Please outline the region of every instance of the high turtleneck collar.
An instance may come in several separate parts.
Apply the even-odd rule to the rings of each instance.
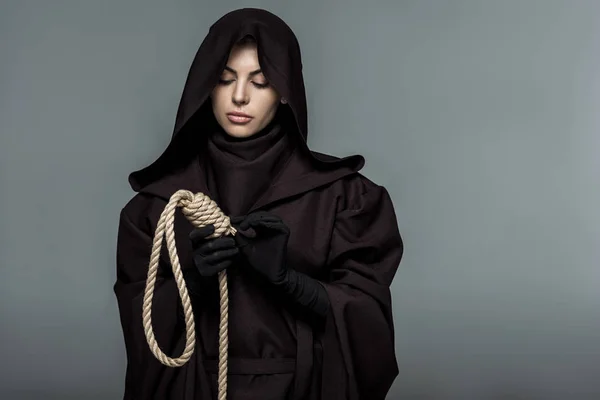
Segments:
[[[219,127],[209,136],[206,151],[206,159],[205,168],[208,187],[217,202],[224,212],[230,215],[239,215],[245,213],[271,185],[281,171],[293,150],[292,142],[280,123],[273,122],[262,130],[249,138],[239,138],[231,137]]]
[[[231,162],[251,162],[258,159],[262,155],[266,153],[272,148],[276,147],[277,143],[281,141],[285,135],[280,124],[275,123],[271,123],[256,134],[247,138],[237,138],[229,135],[220,127],[209,137],[209,145],[223,154],[224,156],[229,157]]]

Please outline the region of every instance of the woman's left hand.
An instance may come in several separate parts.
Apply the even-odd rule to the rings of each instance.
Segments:
[[[287,248],[290,232],[289,228],[285,224],[279,217],[271,213],[264,211],[259,211],[245,216],[232,218],[232,222],[238,231],[234,237],[239,247],[240,252],[247,260],[250,266],[262,275],[270,282],[276,285],[281,284],[285,280],[288,270],[286,264]]]

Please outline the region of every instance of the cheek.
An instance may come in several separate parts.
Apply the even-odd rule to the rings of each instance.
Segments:
[[[213,108],[214,109],[219,109],[223,107],[224,105],[224,98],[226,97],[226,93],[221,89],[222,90],[214,90],[211,94],[211,100]]]
[[[275,95],[268,93],[270,94],[265,94],[265,95],[261,100],[261,107],[265,115],[272,114],[276,108],[279,102],[278,98],[276,94]]]

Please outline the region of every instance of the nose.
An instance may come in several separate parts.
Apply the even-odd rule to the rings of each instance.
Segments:
[[[243,83],[238,81],[236,84],[234,91],[232,95],[232,102],[237,105],[240,105],[247,104],[249,100],[248,94],[244,84]]]

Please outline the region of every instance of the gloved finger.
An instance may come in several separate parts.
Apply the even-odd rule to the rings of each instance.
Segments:
[[[229,249],[235,247],[235,241],[232,237],[228,236],[224,236],[216,239],[211,239],[207,241],[198,248],[198,252],[201,254],[209,254],[213,252],[218,250]]]
[[[239,253],[238,247],[235,247],[230,249],[216,251],[208,255],[203,257],[205,263],[212,264],[217,264],[224,260],[230,259]]]
[[[205,268],[199,271],[202,276],[212,276],[217,274],[221,271],[231,266],[232,262],[231,260],[225,260],[217,264],[211,265],[210,264]]]
[[[202,256],[206,257],[218,251],[229,250],[237,247],[235,240],[229,237],[227,241],[222,241],[217,239],[213,239],[203,244],[194,251],[194,253]]]
[[[190,232],[189,237],[191,241],[193,246],[196,247],[202,243],[207,240],[207,237],[213,234],[215,230],[214,224],[210,224],[199,228],[195,228]]]
[[[256,233],[254,229],[252,228],[248,228],[250,229],[242,230],[240,229],[233,237],[238,247],[242,245],[246,245],[248,241],[247,239],[256,237]]]

